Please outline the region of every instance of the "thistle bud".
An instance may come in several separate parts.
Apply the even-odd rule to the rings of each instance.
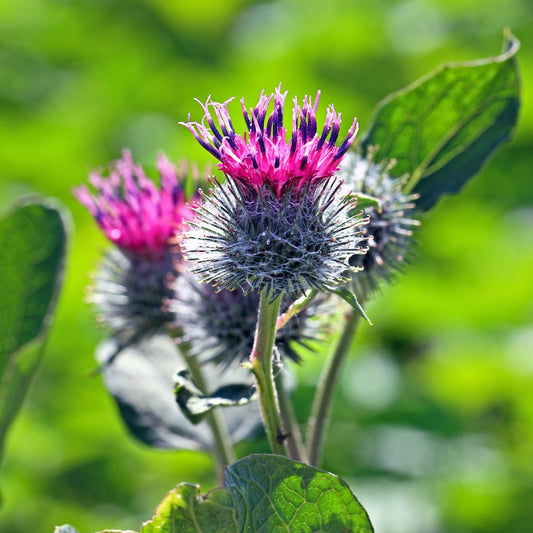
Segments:
[[[187,168],[179,175],[177,169],[163,155],[159,156],[157,167],[161,178],[159,188],[147,177],[142,168],[134,163],[130,152],[125,150],[121,159],[113,163],[108,178],[96,173],[91,174],[90,181],[96,192],[92,195],[87,186],[82,185],[74,190],[74,195],[90,212],[106,236],[115,246],[104,258],[89,293],[89,301],[95,305],[99,320],[111,330],[114,336],[126,344],[157,332],[163,325],[172,321],[174,315],[164,308],[165,302],[173,296],[171,285],[177,274],[177,268],[181,260],[181,251],[174,236],[182,232],[184,223],[193,217],[193,210],[187,203],[182,185],[187,176]]]
[[[365,208],[365,213],[370,219],[365,230],[369,238],[367,243],[368,249],[366,255],[353,255],[350,259],[350,265],[362,269],[352,275],[352,288],[356,294],[369,296],[376,291],[382,281],[392,282],[398,272],[402,272],[412,254],[415,243],[413,237],[414,229],[421,223],[412,217],[417,194],[403,194],[402,189],[405,183],[405,178],[392,178],[389,174],[392,165],[377,165],[372,158],[373,151],[371,149],[366,158],[356,153],[350,153],[342,163],[339,175],[349,190],[374,197],[379,202],[379,207],[373,206]]]

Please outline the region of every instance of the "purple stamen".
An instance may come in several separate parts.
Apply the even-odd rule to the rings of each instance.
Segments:
[[[267,123],[266,134],[267,136],[272,137],[273,135],[273,130],[274,114],[271,114],[269,118]]]
[[[259,136],[258,136],[257,140],[260,147],[260,149],[263,155],[267,154],[266,153],[266,148],[264,142],[263,136],[261,135]]]
[[[297,144],[297,135],[298,135],[296,131],[294,131],[292,135],[290,149],[290,153],[292,157],[295,153]]]
[[[340,126],[339,123],[335,122],[332,125],[330,137],[328,144],[330,148],[335,146],[336,141],[337,141],[340,130]]]
[[[251,131],[252,125],[249,115],[245,106],[245,101],[243,97],[241,100],[242,110],[246,125],[249,131]]]
[[[321,135],[317,144],[317,150],[320,151],[328,135],[331,130],[331,126],[328,124],[326,124]]]

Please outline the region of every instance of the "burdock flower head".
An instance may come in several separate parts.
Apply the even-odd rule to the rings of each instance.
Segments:
[[[126,344],[156,332],[164,325],[172,321],[173,315],[163,306],[173,295],[171,285],[177,274],[176,268],[181,259],[181,253],[174,239],[175,234],[182,231],[184,223],[193,217],[193,211],[187,203],[182,185],[188,174],[185,167],[179,176],[177,169],[163,155],[159,156],[157,165],[161,180],[159,188],[146,176],[142,168],[134,163],[130,152],[125,150],[121,159],[113,163],[108,178],[96,173],[91,174],[90,181],[97,193],[92,194],[84,184],[74,190],[74,196],[90,211],[107,238],[117,246],[106,254],[99,270],[96,274],[88,299],[96,306],[99,320],[107,326],[119,340]]]
[[[369,148],[366,158],[356,153],[350,153],[343,162],[339,175],[350,190],[370,196],[376,199],[380,205],[365,207],[365,213],[371,219],[365,229],[369,237],[367,254],[363,255],[353,255],[350,259],[351,266],[363,268],[352,276],[352,289],[358,294],[368,298],[378,287],[382,281],[394,281],[396,273],[401,272],[413,252],[414,244],[413,231],[419,224],[419,220],[412,219],[417,195],[403,193],[402,189],[406,179],[390,177],[389,172],[394,163],[386,164],[376,164],[373,160],[374,149]]]
[[[328,109],[325,124],[321,132],[317,130],[316,113],[320,92],[313,105],[312,99],[306,96],[301,105],[294,99],[291,133],[286,131],[283,114],[286,94],[279,88],[269,96],[261,93],[257,106],[249,111],[241,99],[243,113],[248,132],[242,135],[236,133],[228,111],[229,100],[224,103],[206,101],[202,123],[190,122],[185,124],[201,145],[219,160],[218,167],[228,178],[224,185],[212,180],[213,190],[206,196],[185,242],[186,255],[194,264],[193,270],[205,281],[212,283],[220,289],[266,292],[274,297],[282,293],[299,294],[311,288],[327,291],[344,278],[349,257],[362,252],[362,235],[358,228],[366,222],[361,216],[353,215],[355,203],[353,197],[340,193],[341,182],[332,177],[357,134],[357,120],[353,122],[344,141],[337,146],[341,117],[331,105]]]

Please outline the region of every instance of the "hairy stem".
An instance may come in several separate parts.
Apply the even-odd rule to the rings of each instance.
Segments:
[[[360,313],[352,308],[347,314],[343,330],[334,351],[323,370],[315,395],[309,420],[306,438],[306,444],[310,465],[318,465],[321,460],[324,435],[329,423],[329,417],[336,384],[342,367],[347,356],[361,317]]]
[[[262,415],[266,433],[272,452],[281,455],[286,455],[284,442],[286,437],[283,428],[278,400],[273,374],[273,351],[276,332],[276,321],[278,316],[282,295],[273,300],[263,291],[260,297],[259,310],[253,348],[251,353],[249,367],[255,376]]]
[[[212,432],[215,444],[215,454],[217,465],[217,479],[222,485],[224,481],[224,470],[226,466],[233,463],[236,459],[234,450],[228,432],[225,420],[219,410],[215,409],[206,414],[206,419]],[[187,355],[184,357],[194,382],[202,392],[207,393],[207,385],[200,364],[195,356]]]
[[[287,433],[287,448],[291,459],[308,463],[307,455],[302,437],[291,401],[287,390],[284,383],[283,369],[281,366],[275,369],[275,382],[279,400],[282,421]]]

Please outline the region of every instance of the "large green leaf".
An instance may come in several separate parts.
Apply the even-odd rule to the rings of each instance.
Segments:
[[[366,513],[345,482],[334,474],[280,456],[264,454],[258,454],[242,459],[226,469],[226,484],[233,497],[235,515],[239,531],[268,533],[273,532],[310,532],[319,531],[340,533],[344,532],[371,533],[373,529]]]
[[[332,474],[278,455],[257,454],[242,459],[226,468],[226,489],[216,489],[201,498],[198,486],[182,484],[168,494],[158,508],[152,520],[143,525],[140,533],[162,533],[178,531],[182,533],[274,533],[302,533],[319,531],[341,533],[371,533],[373,529],[366,513],[344,481]]]
[[[402,90],[392,94],[378,105],[372,125],[362,144],[364,151],[370,146],[378,147],[374,160],[397,159],[397,164],[390,172],[397,177],[409,172],[410,178],[406,185],[406,192],[414,191],[421,196],[416,205],[420,210],[427,210],[434,206],[442,195],[457,193],[480,169],[489,156],[500,144],[509,139],[517,120],[519,105],[519,79],[516,56],[520,43],[507,31],[501,55],[477,61],[445,65]]]
[[[67,236],[64,218],[60,210],[54,203],[32,199],[17,207],[0,220],[0,430],[0,457],[9,425],[19,410],[33,375],[40,361],[62,278]]]

